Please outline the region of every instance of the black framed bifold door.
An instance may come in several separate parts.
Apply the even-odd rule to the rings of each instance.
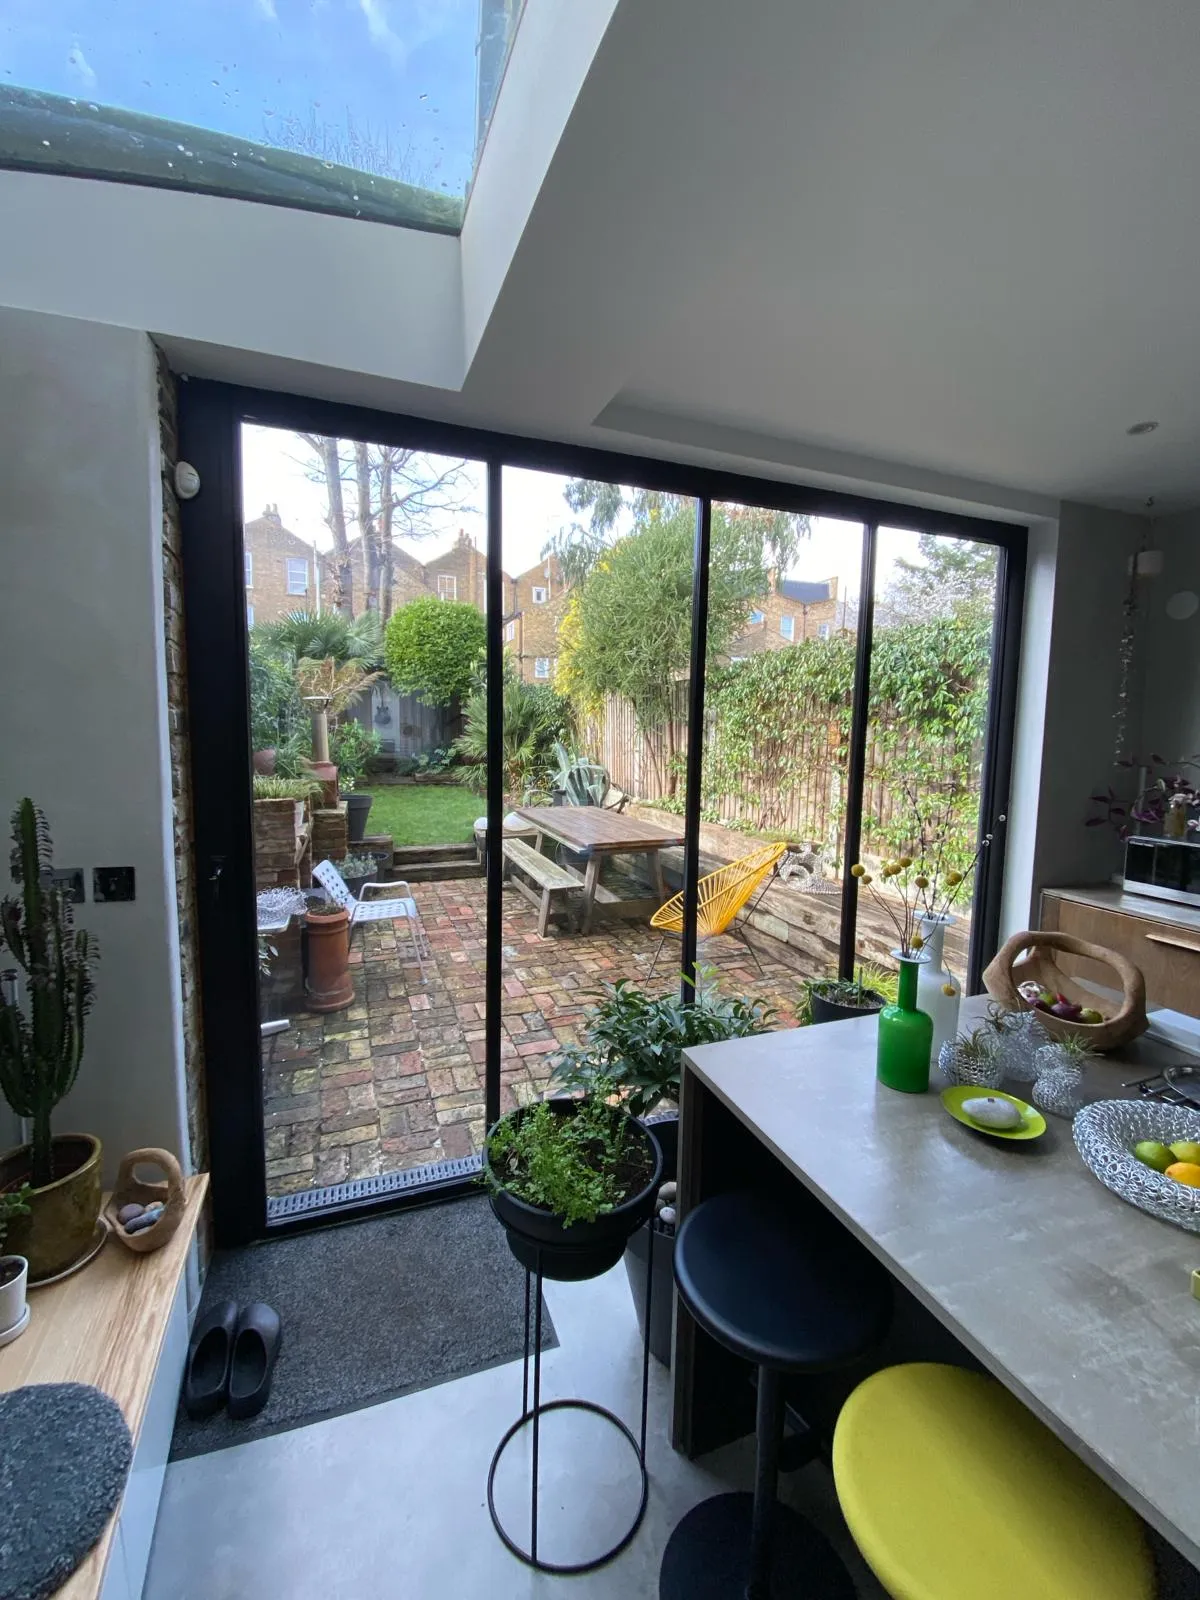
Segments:
[[[586,1008],[607,983],[692,1002],[698,989],[763,1004],[778,1027],[796,1024],[804,979],[886,956],[886,926],[848,868],[904,849],[913,804],[945,833],[947,861],[965,863],[990,834],[975,888],[946,947],[971,987],[996,943],[1025,559],[1025,530],[770,481],[192,380],[181,383],[180,454],[199,471],[200,492],[183,506],[185,601],[207,1104],[217,1241],[227,1244],[336,1217],[474,1192],[486,1130],[499,1114],[552,1092],[561,1051],[586,1040]]]

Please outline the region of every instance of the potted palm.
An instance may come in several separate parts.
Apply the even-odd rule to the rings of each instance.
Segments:
[[[677,995],[655,995],[623,979],[593,992],[583,1020],[584,1044],[560,1049],[553,1061],[553,1079],[564,1088],[595,1093],[598,1087],[614,1084],[627,1111],[644,1120],[663,1151],[662,1181],[674,1182],[678,1170],[678,1103],[683,1050],[688,1048],[769,1031],[774,1014],[765,999],[726,997],[715,984],[712,971],[700,969],[694,1002],[684,1005]],[[625,1265],[640,1328],[645,1331],[646,1269],[653,1229],[658,1242],[654,1250],[651,1350],[664,1365],[670,1365],[674,1226],[653,1215],[630,1239],[625,1254]],[[670,1113],[655,1116],[666,1105]]]
[[[523,1266],[556,1281],[578,1281],[607,1271],[620,1257],[630,1234],[645,1223],[652,1210],[662,1168],[662,1153],[645,1127],[619,1106],[609,1103],[613,1086],[598,1080],[594,1092],[578,1099],[561,1098],[521,1107],[501,1118],[488,1135],[482,1173],[491,1193],[492,1209],[506,1231],[511,1251]]]
[[[19,1216],[28,1214],[29,1185],[22,1185],[19,1189],[6,1193],[0,1193],[0,1346],[8,1343],[17,1337],[26,1324],[26,1292],[29,1262],[21,1255],[4,1253],[6,1235],[11,1221]]]
[[[26,1257],[34,1281],[61,1272],[82,1257],[93,1237],[101,1202],[101,1145],[92,1135],[51,1134],[51,1113],[76,1081],[84,1044],[84,1024],[93,994],[91,967],[96,951],[87,931],[74,929],[71,902],[51,883],[52,847],[45,818],[29,799],[23,799],[13,814],[12,876],[18,892],[0,902],[0,946],[6,947],[24,973],[29,1015],[19,1005],[14,972],[0,991],[0,1091],[14,1112],[31,1123],[30,1142],[0,1157],[0,1194],[29,1184],[28,1213],[9,1225],[9,1243],[14,1252]]]

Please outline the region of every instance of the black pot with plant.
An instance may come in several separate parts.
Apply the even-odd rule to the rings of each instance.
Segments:
[[[74,927],[71,902],[52,882],[52,847],[45,818],[29,799],[23,799],[13,814],[12,878],[17,892],[0,902],[0,966],[9,952],[24,974],[27,1010],[20,1005],[15,970],[0,985],[0,1091],[15,1114],[31,1123],[31,1142],[0,1156],[0,1193],[28,1187],[28,1212],[9,1222],[8,1249],[28,1260],[31,1280],[52,1276],[79,1260],[94,1236],[101,1200],[101,1146],[91,1135],[51,1134],[51,1113],[76,1081],[84,1045],[84,1025],[93,994],[91,969],[96,953],[88,932]]]
[[[354,854],[346,857],[339,865],[339,870],[347,886],[356,897],[360,897],[366,883],[378,881],[379,866],[376,856],[372,854]]]
[[[895,999],[896,981],[895,976],[875,967],[859,967],[856,977],[848,979],[831,976],[806,979],[802,985],[803,1000],[801,1009],[802,1019],[814,1024],[843,1021],[877,1013]]]
[[[565,1047],[554,1059],[554,1081],[565,1088],[591,1090],[595,1084],[612,1084],[622,1096],[622,1103],[633,1114],[644,1119],[663,1152],[662,1183],[677,1177],[678,1105],[683,1049],[769,1031],[775,1013],[764,999],[728,997],[719,990],[709,969],[700,969],[694,1002],[685,1005],[677,995],[656,995],[622,979],[595,992],[583,1019],[584,1045]],[[653,1215],[630,1240],[624,1259],[639,1325],[644,1334],[646,1307],[646,1265],[652,1228],[655,1233],[651,1351],[662,1364],[670,1366],[674,1228]],[[661,1106],[671,1108],[667,1115],[654,1116]]]
[[[511,1251],[523,1267],[555,1281],[578,1281],[599,1275],[617,1263],[631,1233],[644,1224],[652,1212],[662,1170],[662,1151],[643,1125],[619,1107],[610,1104],[602,1090],[579,1099],[559,1098],[519,1108],[500,1119],[488,1135],[483,1168],[494,1212],[505,1229]]]

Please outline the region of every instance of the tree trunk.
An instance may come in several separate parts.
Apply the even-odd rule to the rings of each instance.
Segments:
[[[348,617],[354,616],[353,591],[353,570],[347,535],[344,503],[342,491],[341,461],[337,439],[320,436],[306,436],[309,444],[318,454],[326,485],[328,506],[326,520],[334,542],[334,593],[332,597],[335,608]]]
[[[392,610],[393,580],[393,524],[395,507],[393,497],[393,451],[386,447],[382,453],[380,473],[379,528],[380,571],[379,588],[379,613],[382,625],[386,625]]]
[[[378,610],[380,597],[379,592],[380,563],[375,517],[372,505],[371,463],[368,444],[356,440],[354,448],[357,495],[357,519],[362,542],[365,587],[364,608]]]

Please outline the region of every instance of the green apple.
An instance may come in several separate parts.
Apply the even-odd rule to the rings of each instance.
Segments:
[[[1200,1142],[1184,1140],[1172,1143],[1169,1148],[1174,1160],[1191,1164],[1200,1164]]]
[[[1081,1011],[1077,1020],[1086,1024],[1098,1024],[1104,1021],[1102,1014],[1093,1008],[1085,1008]]]
[[[1179,1158],[1174,1153],[1174,1147],[1169,1147],[1158,1141],[1152,1140],[1142,1140],[1135,1145],[1132,1152],[1136,1159],[1148,1167],[1162,1173]]]

